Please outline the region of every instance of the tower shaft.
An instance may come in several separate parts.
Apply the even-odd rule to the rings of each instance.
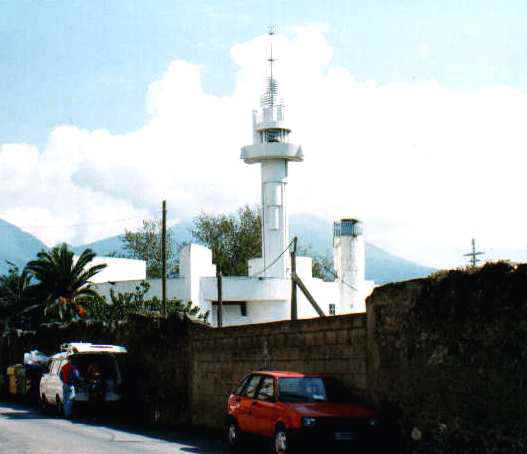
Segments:
[[[285,106],[279,98],[278,84],[273,74],[273,64],[275,60],[271,53],[270,64],[270,76],[266,82],[266,87],[261,99],[261,112],[253,111],[253,144],[242,147],[241,158],[246,164],[260,163],[261,167],[262,238],[262,255],[264,270],[260,277],[287,278],[287,265],[289,256],[285,250],[288,244],[289,234],[287,215],[286,193],[289,161],[300,162],[304,159],[301,147],[289,142],[290,129],[286,126],[284,118]]]
[[[275,160],[266,160],[261,163],[261,194],[262,216],[262,253],[264,268],[268,268],[266,271],[266,276],[280,278],[285,277],[287,268],[287,262],[288,254],[283,252],[287,246],[289,233],[286,208],[287,192],[287,180],[288,162],[284,159],[277,159]],[[270,265],[277,258],[279,259],[274,264]]]

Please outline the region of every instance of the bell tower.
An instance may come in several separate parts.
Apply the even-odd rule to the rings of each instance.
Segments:
[[[263,277],[286,278],[288,252],[284,253],[280,258],[276,260],[288,245],[289,235],[287,216],[287,189],[288,167],[289,162],[303,162],[303,153],[301,147],[289,142],[289,136],[291,131],[287,126],[285,120],[285,108],[283,101],[279,99],[279,92],[278,83],[273,74],[273,66],[275,61],[272,50],[272,41],[274,30],[270,29],[269,34],[270,40],[269,75],[266,80],[265,90],[260,102],[261,111],[253,111],[253,144],[244,146],[241,151],[241,158],[246,164],[261,163],[262,249],[263,267],[267,270],[263,273]]]

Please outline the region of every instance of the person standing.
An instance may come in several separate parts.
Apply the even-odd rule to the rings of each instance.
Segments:
[[[80,374],[77,368],[72,363],[71,357],[67,357],[67,362],[61,369],[60,374],[60,378],[63,383],[63,391],[64,413],[65,419],[71,419],[73,415],[73,409],[75,394],[75,386],[81,382]]]

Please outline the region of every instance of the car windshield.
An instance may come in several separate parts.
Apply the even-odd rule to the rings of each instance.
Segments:
[[[351,392],[339,381],[331,377],[302,377],[288,378],[285,377],[278,380],[279,394],[279,399],[284,402],[294,402],[298,403],[309,402],[354,402],[358,400],[356,396]]]

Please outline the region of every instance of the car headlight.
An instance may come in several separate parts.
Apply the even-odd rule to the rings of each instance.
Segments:
[[[305,427],[311,427],[315,426],[316,422],[316,418],[312,417],[303,417],[302,420],[302,426]]]

